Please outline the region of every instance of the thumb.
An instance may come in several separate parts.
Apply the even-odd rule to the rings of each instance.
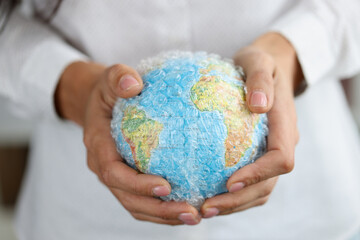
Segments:
[[[246,82],[247,92],[246,101],[249,108],[251,112],[258,113],[263,113],[268,112],[271,108],[273,103],[274,93],[274,82],[273,77],[271,73],[263,70],[259,70],[257,71],[249,71]]]
[[[143,82],[140,76],[136,70],[126,65],[121,64],[117,64],[112,66],[108,69],[107,80],[109,89],[115,97],[128,98],[138,95],[141,91],[143,87]]]
[[[263,113],[268,112],[271,108],[273,103],[274,97],[274,92],[275,76],[274,78],[275,66],[274,61],[271,56],[263,52],[256,49],[250,48],[246,48],[238,53],[235,57],[235,64],[241,66],[244,70],[246,77],[246,84],[247,92],[246,99],[247,105],[252,112],[257,113]]]

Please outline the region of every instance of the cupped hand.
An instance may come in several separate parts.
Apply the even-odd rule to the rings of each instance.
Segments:
[[[269,132],[268,138],[267,153],[258,159],[253,163],[242,168],[235,172],[229,179],[227,183],[228,193],[222,194],[206,200],[201,209],[202,214],[205,219],[217,215],[223,215],[245,210],[257,206],[262,205],[266,203],[275,185],[279,175],[289,173],[294,168],[294,158],[295,146],[298,142],[299,136],[296,123],[296,114],[294,102],[294,90],[302,79],[302,73],[294,50],[290,43],[280,35],[276,33],[269,33],[262,36],[249,46],[240,50],[234,57],[235,64],[243,67],[246,77],[247,97],[247,105],[252,112],[259,113],[267,113]]]
[[[110,190],[123,206],[135,219],[170,225],[188,224],[192,225],[200,223],[200,214],[195,208],[184,202],[168,202],[162,201],[157,197],[169,195],[172,187],[166,180],[158,176],[142,174],[128,166],[120,157],[111,134],[110,123],[112,116],[112,110],[117,98],[128,98],[137,95],[142,89],[143,85],[141,77],[135,70],[125,65],[118,64],[108,68],[94,63],[74,62],[66,68],[59,82],[55,95],[55,101],[59,115],[75,122],[84,128],[84,141],[87,151],[87,162],[89,167]]]

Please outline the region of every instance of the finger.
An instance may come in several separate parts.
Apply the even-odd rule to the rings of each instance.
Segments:
[[[99,144],[96,153],[98,159],[99,169],[98,175],[99,175],[103,183],[109,187],[117,188],[128,192],[140,195],[155,196],[165,196],[171,193],[171,186],[166,180],[161,177],[153,175],[143,174],[135,170],[119,159],[119,155],[114,148],[110,143],[111,139],[102,139],[103,143]]]
[[[116,149],[114,142],[110,134],[110,125],[105,119],[103,124],[98,124],[99,128],[91,128],[84,135],[84,142],[88,150],[89,167],[95,170],[95,172],[103,183],[109,187],[113,187],[136,194],[152,196],[165,196],[171,193],[171,186],[166,180],[159,176],[145,174],[141,174],[124,163]]]
[[[244,70],[246,77],[246,83],[247,93],[246,97],[247,101],[247,105],[252,112],[257,113],[263,113],[267,112],[271,109],[274,99],[274,84],[275,80],[274,75],[275,65],[273,60],[271,56],[262,52],[254,50],[246,50],[237,55],[236,60],[236,64],[240,65]]]
[[[90,170],[95,173],[97,173],[99,168],[97,164],[92,155],[92,154],[89,153],[89,151],[87,151],[87,165]]]
[[[117,97],[126,98],[132,97],[138,95],[141,91],[143,87],[143,82],[140,76],[136,70],[126,65],[120,64],[116,64],[109,68],[106,75],[107,79],[107,86],[109,87],[109,91]]]
[[[290,154],[285,154],[285,151],[281,150],[271,150],[263,156],[255,161],[255,162],[244,167],[235,172],[229,179],[227,183],[227,187],[230,192],[235,192],[249,186],[265,180],[282,174],[288,173],[293,170],[294,164],[294,156]]]
[[[252,69],[248,71],[246,83],[247,91],[246,99],[247,105],[252,112],[257,113],[263,113],[268,112],[271,108],[273,103],[274,93],[274,79],[271,72],[267,71],[263,69]]]
[[[203,214],[204,218],[213,216],[212,214],[216,213],[220,214],[224,213],[233,212],[237,209],[242,209],[241,206],[247,206],[258,199],[266,197],[271,194],[277,180],[277,177],[261,182],[253,185],[240,191],[231,193],[227,193],[216,196],[207,200],[203,205],[201,210]]]
[[[113,193],[123,205],[125,209],[132,213],[136,213],[153,218],[160,219],[164,221],[180,221],[188,225],[194,225],[200,223],[200,215],[196,209],[192,206],[185,202],[165,201],[156,198],[144,196],[136,195],[119,190],[115,189],[110,189]]]
[[[269,196],[265,196],[267,197],[259,198],[253,201],[246,204],[245,204],[233,209],[219,213],[219,215],[226,215],[231,214],[237,212],[243,211],[248,209],[251,208],[264,205],[268,200],[269,198]]]
[[[170,226],[182,225],[185,223],[179,220],[167,220],[160,218],[149,216],[144,214],[136,213],[131,213],[132,216],[136,219],[140,221],[146,221],[155,223],[159,224],[172,225]]]
[[[100,166],[100,175],[104,184],[108,186],[126,191],[133,194],[149,196],[165,196],[171,193],[171,186],[166,180],[159,176],[152,175],[140,173],[127,165],[123,162],[116,161],[112,161],[107,163],[102,163]]]
[[[255,162],[244,167],[235,172],[229,179],[227,183],[227,186],[230,192],[233,192],[241,189],[246,186],[248,186],[278,175],[288,173],[294,168],[294,158],[295,146],[297,138],[296,121],[290,117],[294,114],[289,114],[288,111],[292,111],[292,107],[286,103],[286,101],[281,96],[281,92],[278,95],[280,99],[278,99],[271,110],[268,115],[269,134],[268,137],[268,152],[263,156],[256,160]]]

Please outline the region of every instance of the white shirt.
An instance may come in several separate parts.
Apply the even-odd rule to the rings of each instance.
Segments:
[[[46,24],[39,21],[51,15],[57,1],[33,0],[24,3],[25,9],[34,11],[39,19],[21,16],[30,14],[14,13],[0,39],[0,93],[12,101],[14,111],[23,116],[37,119],[38,123],[34,133],[29,166],[17,210],[16,230],[20,239],[48,240],[53,239],[220,239],[347,239],[360,229],[360,141],[341,89],[337,80],[360,72],[360,28],[358,16],[360,2],[356,0],[337,1],[333,0],[324,1],[278,0],[270,1],[160,0],[150,1],[110,0],[106,1],[86,0],[73,0],[63,1],[54,17]],[[82,140],[82,130],[74,124],[60,120],[56,117],[53,105],[53,94],[61,72],[71,61],[89,59],[106,64],[123,63],[135,67],[140,60],[166,50],[175,49],[196,51],[201,50],[219,54],[229,58],[238,50],[262,34],[270,30],[282,33],[295,46],[308,86],[306,92],[296,99],[298,122],[301,139],[296,149],[295,170],[289,174],[281,176],[268,202],[263,206],[227,216],[205,219],[197,226],[183,226],[173,227],[134,220],[108,190],[86,166],[86,155]]]

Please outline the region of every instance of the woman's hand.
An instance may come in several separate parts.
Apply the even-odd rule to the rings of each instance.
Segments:
[[[170,225],[186,224],[193,225],[200,222],[200,215],[194,207],[184,202],[165,202],[155,197],[170,195],[171,185],[162,177],[145,174],[141,174],[124,163],[116,149],[114,141],[111,135],[110,123],[112,116],[112,109],[118,97],[125,98],[136,96],[142,89],[143,85],[141,77],[135,70],[125,65],[118,64],[108,68],[98,64],[81,62],[76,62],[69,65],[62,75],[55,93],[55,101],[59,115],[75,122],[84,128],[84,141],[87,151],[87,162],[89,167],[109,189],[135,219]]]
[[[254,43],[238,52],[234,58],[235,64],[243,67],[246,76],[247,96],[247,105],[252,112],[261,113],[268,112],[268,123],[269,129],[267,153],[253,163],[242,168],[233,174],[227,182],[227,187],[230,192],[206,200],[201,210],[203,217],[206,218],[212,217],[218,214],[223,215],[248,209],[266,203],[276,183],[278,176],[282,174],[289,173],[294,168],[294,157],[295,147],[299,138],[296,122],[296,113],[294,103],[294,91],[303,77],[294,49],[288,41],[279,34],[275,33],[268,33],[257,39]]]

